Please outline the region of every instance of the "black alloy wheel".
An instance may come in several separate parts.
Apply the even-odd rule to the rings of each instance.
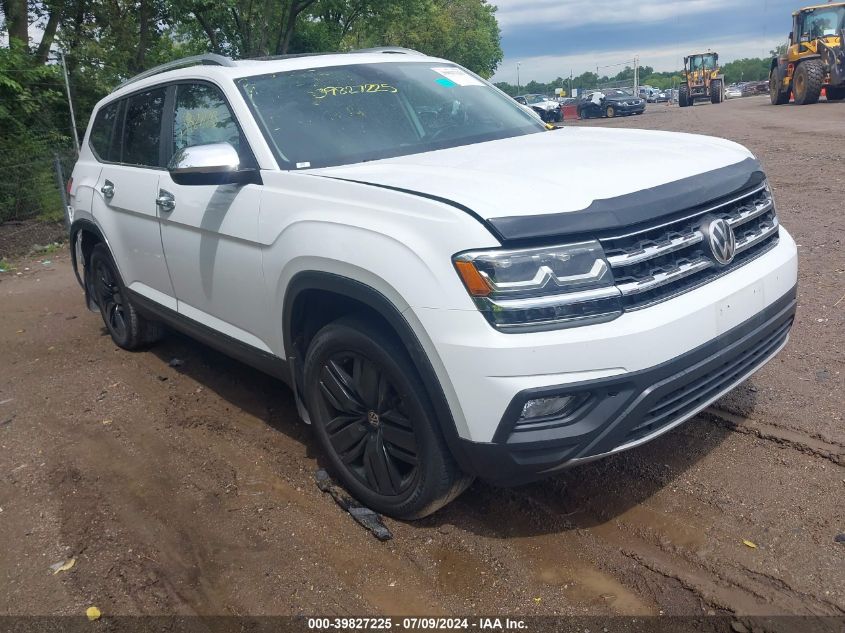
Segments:
[[[99,259],[95,262],[94,275],[94,285],[97,296],[97,300],[102,312],[103,319],[112,336],[116,339],[125,340],[128,330],[124,299],[119,285],[111,267],[105,260]]]
[[[86,268],[86,285],[98,306],[105,325],[113,341],[120,347],[127,350],[140,349],[160,339],[164,332],[160,323],[149,321],[139,314],[127,293],[111,254],[105,244],[101,243],[93,247],[89,264]]]
[[[378,494],[389,496],[401,495],[411,487],[418,474],[417,439],[403,397],[385,370],[366,357],[354,352],[340,352],[325,360],[320,372],[320,395],[324,409],[330,412],[330,419],[325,425],[325,431],[334,450],[349,470],[364,484]]]
[[[303,390],[314,432],[323,449],[330,469],[354,497],[372,510],[401,519],[417,519],[431,514],[463,492],[474,479],[461,471],[449,450],[426,388],[404,345],[385,323],[378,323],[364,317],[349,316],[330,323],[318,331],[308,345],[303,370]]]

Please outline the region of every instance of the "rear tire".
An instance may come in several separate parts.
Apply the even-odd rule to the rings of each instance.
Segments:
[[[827,101],[842,101],[845,97],[845,86],[840,86],[834,87],[828,86],[826,89],[826,97]]]
[[[778,76],[777,69],[772,69],[769,80],[769,84],[770,100],[772,105],[783,105],[789,102],[789,90],[781,91],[781,82]]]
[[[721,79],[716,79],[711,82],[710,90],[711,104],[719,104],[723,102],[724,93],[723,88],[723,83]]]
[[[684,108],[690,106],[689,89],[688,85],[685,84],[680,86],[679,91],[679,107]]]
[[[333,472],[354,497],[373,510],[400,519],[418,519],[431,514],[454,499],[470,485],[472,478],[462,473],[449,452],[421,380],[404,348],[378,328],[363,319],[343,318],[324,327],[316,334],[307,351],[304,369],[304,390],[314,430]]]
[[[808,105],[817,103],[820,97],[825,74],[823,62],[817,59],[812,59],[801,62],[795,72],[793,83],[793,91],[795,104],[800,105]]]
[[[115,264],[111,254],[105,244],[100,243],[93,248],[90,260],[90,285],[105,325],[115,344],[124,349],[131,351],[145,347],[161,338],[163,331],[161,324],[149,321],[138,313],[129,296]]]

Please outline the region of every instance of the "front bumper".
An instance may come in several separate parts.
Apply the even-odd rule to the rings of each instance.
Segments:
[[[626,106],[618,105],[616,107],[618,113],[623,115],[628,114],[635,114],[644,112],[647,104],[643,103],[639,105],[630,105]]]
[[[669,425],[693,415],[698,410],[687,408],[650,429],[648,423],[629,438],[628,433],[645,421],[649,400],[634,406],[640,397],[656,394],[663,381],[680,386],[671,376],[692,370],[696,350],[706,350],[703,356],[724,358],[732,339],[760,325],[764,333],[776,324],[762,325],[760,319],[772,319],[784,302],[792,303],[797,282],[797,249],[789,233],[781,227],[779,241],[772,249],[730,273],[663,303],[626,313],[612,322],[545,332],[510,334],[495,331],[478,311],[419,308],[413,310],[422,331],[437,334],[428,353],[434,363],[456,425],[449,444],[464,468],[474,474],[502,482],[527,480],[579,459],[589,459],[651,437],[653,430],[666,431]],[[514,424],[526,399],[568,393],[590,393],[590,400],[563,424],[514,433]],[[709,399],[705,393],[705,406],[762,365],[764,358],[732,382],[719,382],[724,388]]]
[[[593,380],[563,386],[524,390],[516,396],[506,410],[491,443],[476,443],[462,440],[462,450],[471,463],[464,466],[477,475],[502,484],[518,484],[543,477],[561,469],[635,447],[657,437],[689,419],[753,374],[785,346],[796,312],[796,287],[756,316],[704,345],[655,367],[621,376]],[[531,399],[564,395],[580,395],[588,399],[564,418],[522,429],[515,423],[525,402]]]

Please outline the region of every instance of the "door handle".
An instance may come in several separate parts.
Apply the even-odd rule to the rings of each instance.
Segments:
[[[102,194],[106,199],[110,200],[114,195],[114,185],[110,180],[106,180],[100,190]]]
[[[163,212],[172,212],[175,208],[175,198],[173,194],[163,189],[160,189],[158,197],[156,199],[156,206]]]

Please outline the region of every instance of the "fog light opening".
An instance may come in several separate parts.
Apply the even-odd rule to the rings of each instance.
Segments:
[[[521,415],[517,423],[529,422],[538,419],[556,417],[563,417],[572,411],[583,399],[576,395],[568,395],[566,396],[557,396],[534,399],[528,401],[524,404]]]

